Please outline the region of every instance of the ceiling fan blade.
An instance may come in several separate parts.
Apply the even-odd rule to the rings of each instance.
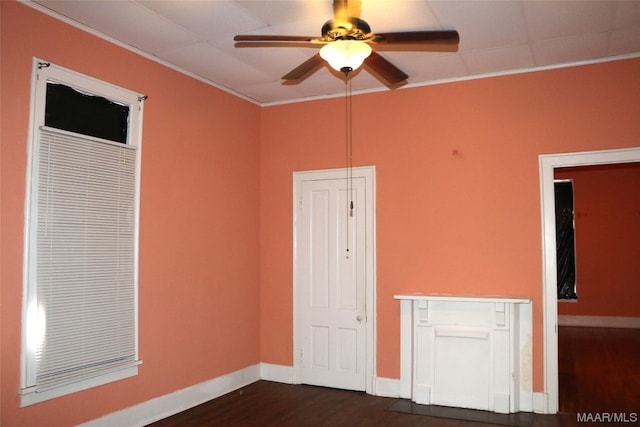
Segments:
[[[391,84],[396,84],[408,79],[408,75],[394,65],[376,52],[372,51],[370,56],[365,59],[364,63],[373,71],[381,76],[386,81]]]
[[[320,45],[316,42],[294,42],[272,41],[253,42],[243,41],[233,43],[235,48],[257,48],[272,47],[279,48],[283,47],[306,48],[313,48],[317,49]]]
[[[316,71],[325,63],[318,53],[292,70],[281,78],[287,80],[301,80],[307,77]]]
[[[403,32],[381,33],[373,34],[369,40],[374,43],[395,44],[432,44],[436,45],[449,44],[458,44],[460,40],[458,32],[454,30],[441,30],[439,31],[417,31]]]
[[[318,41],[318,38],[309,36],[300,36],[278,35],[234,35],[234,41],[249,42],[313,42]]]

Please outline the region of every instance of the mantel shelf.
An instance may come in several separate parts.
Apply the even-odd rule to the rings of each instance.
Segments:
[[[515,304],[522,303],[526,304],[531,303],[531,298],[527,297],[507,296],[485,295],[464,295],[442,294],[405,293],[407,294],[398,294],[394,295],[394,299],[400,300],[429,301],[444,301],[467,302],[490,302],[511,303]]]

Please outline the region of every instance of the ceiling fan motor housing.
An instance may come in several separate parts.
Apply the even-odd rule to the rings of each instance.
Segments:
[[[368,23],[361,19],[352,17],[345,20],[332,19],[326,22],[323,26],[321,32],[324,39],[329,42],[339,40],[366,40],[371,32],[371,29]]]

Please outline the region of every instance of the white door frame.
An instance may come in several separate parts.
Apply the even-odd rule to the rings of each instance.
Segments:
[[[558,351],[557,326],[557,280],[556,247],[554,173],[554,168],[640,162],[640,147],[635,148],[539,155],[542,221],[543,283],[543,321],[544,363],[544,399],[536,408],[539,412],[554,414],[558,412],[559,406]]]
[[[365,258],[366,268],[365,272],[366,306],[366,365],[365,369],[366,381],[366,393],[375,395],[376,350],[376,254],[375,247],[376,243],[375,226],[375,197],[376,193],[375,178],[375,166],[352,167],[351,177],[356,178],[365,178],[365,206],[366,236],[372,240],[367,240],[365,246]],[[298,313],[296,313],[296,300],[300,280],[297,276],[296,267],[297,263],[296,256],[297,228],[299,211],[298,207],[302,199],[302,185],[304,181],[330,179],[347,179],[347,168],[306,171],[299,171],[293,173],[293,319],[293,343],[294,355],[293,384],[300,383],[298,371],[301,364],[300,356],[297,350],[300,346],[298,342]]]

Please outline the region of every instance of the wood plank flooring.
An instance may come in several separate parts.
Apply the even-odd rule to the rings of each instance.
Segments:
[[[391,409],[403,406],[412,407],[407,400],[372,396],[364,393],[303,385],[294,385],[260,381],[191,409],[154,423],[148,427],[196,427],[219,426],[248,427],[358,427],[396,427],[431,426],[446,427],[511,425],[526,427],[548,427],[582,425],[577,419],[576,412],[621,412],[640,414],[640,330],[618,329],[563,328],[559,332],[560,401],[562,413],[557,415],[527,414],[523,417],[488,418],[480,412],[475,420],[489,420],[489,422],[465,421],[462,409],[457,417],[456,409],[445,411],[448,417],[434,416],[439,411],[427,410],[421,405],[413,405],[419,410],[404,412]]]
[[[559,386],[560,412],[573,413],[590,411],[601,412],[640,412],[640,329],[604,328],[570,327],[559,327]]]
[[[184,412],[152,424],[148,427],[201,427],[218,426],[249,427],[389,427],[456,427],[471,426],[482,427],[496,424],[463,421],[456,419],[427,416],[393,411],[388,409],[401,399],[372,396],[365,393],[311,386],[283,384],[266,381],[259,381]],[[547,421],[543,415],[531,415],[540,419],[530,425],[550,427],[565,425],[559,417],[553,417]]]

